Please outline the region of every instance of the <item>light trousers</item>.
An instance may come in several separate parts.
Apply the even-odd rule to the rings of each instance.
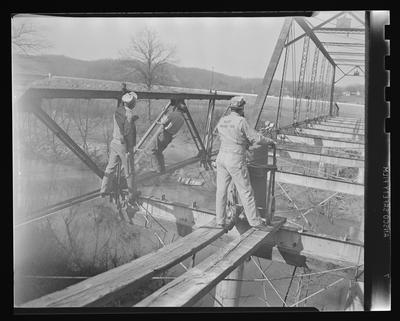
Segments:
[[[254,192],[251,186],[249,172],[247,167],[245,155],[225,152],[219,152],[216,160],[217,170],[217,180],[216,203],[216,220],[217,224],[222,224],[226,223],[226,211],[228,188],[229,184],[233,181],[243,206],[246,217],[250,226],[255,226],[263,223],[256,207]]]
[[[110,147],[110,154],[108,164],[105,170],[104,176],[102,181],[101,190],[102,193],[108,193],[112,191],[113,183],[117,169],[119,160],[121,162],[121,166],[124,170],[125,175],[129,194],[129,198],[131,198],[135,195],[136,191],[134,169],[134,162],[133,153],[130,153],[128,157],[122,144],[111,142]]]

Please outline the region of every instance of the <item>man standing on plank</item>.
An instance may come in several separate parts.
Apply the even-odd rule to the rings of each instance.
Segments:
[[[218,155],[216,160],[217,174],[216,209],[216,225],[222,228],[227,228],[230,224],[226,222],[226,211],[228,187],[232,179],[243,205],[245,214],[249,225],[253,227],[263,227],[264,223],[260,216],[255,203],[254,192],[251,185],[246,159],[246,151],[249,145],[266,145],[271,144],[272,140],[260,134],[250,126],[244,117],[244,106],[246,103],[242,96],[232,97],[229,107],[231,111],[229,115],[221,117],[217,125],[217,129],[221,143]]]

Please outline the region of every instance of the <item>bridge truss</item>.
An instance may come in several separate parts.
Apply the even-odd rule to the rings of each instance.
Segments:
[[[314,296],[344,280],[352,279],[352,288],[356,288],[363,269],[363,243],[332,238],[305,231],[310,224],[306,217],[316,206],[302,209],[297,206],[293,196],[285,189],[285,184],[292,184],[334,192],[316,205],[325,207],[336,194],[363,195],[364,148],[362,119],[339,118],[338,106],[334,101],[334,85],[356,69],[361,70],[362,61],[346,59],[346,55],[352,57],[356,52],[329,52],[328,47],[361,47],[362,43],[321,41],[316,34],[349,33],[363,34],[364,28],[329,28],[324,26],[346,14],[354,17],[354,13],[341,12],[314,27],[305,18],[286,18],[264,77],[263,84],[249,115],[249,122],[256,128],[262,131],[264,112],[270,110],[270,92],[274,78],[280,78],[279,95],[274,115],[275,127],[272,134],[278,141],[278,161],[277,184],[283,194],[293,205],[303,223],[287,220],[276,223],[276,228],[266,232],[247,230],[238,239],[222,248],[219,252],[195,267],[195,253],[222,236],[226,231],[214,228],[213,222],[166,246],[161,239],[162,248],[158,251],[106,272],[61,291],[27,303],[23,307],[82,306],[100,306],[135,288],[174,265],[181,264],[186,272],[138,304],[138,306],[186,306],[191,305],[206,294],[221,281],[235,281],[227,275],[249,258],[261,272],[262,278],[248,281],[268,284],[284,306],[298,306]],[[57,77],[49,80],[43,80],[33,85],[19,98],[18,105],[34,115],[66,145],[76,156],[101,179],[104,173],[87,154],[41,107],[43,100],[70,98],[89,99],[114,99],[118,102],[121,96],[117,82],[93,82],[92,88],[83,87],[79,80]],[[213,118],[216,101],[232,99],[234,93],[173,91],[160,88],[150,92],[133,84],[128,84],[127,88],[136,92],[140,99],[165,99],[208,100],[205,135],[201,138],[190,115],[186,122],[198,152],[193,157],[167,167],[166,174],[190,164],[199,163],[208,170],[212,170],[210,163],[216,152],[213,148]],[[178,205],[165,200],[142,196],[141,200],[145,210],[146,221],[156,223],[158,219],[170,215],[179,207],[197,217],[208,217],[214,213],[193,207]],[[99,189],[55,204],[33,212],[29,219],[15,223],[15,231],[34,222],[49,218],[67,208],[100,197]],[[285,296],[276,289],[256,258],[265,258],[293,265],[294,270]],[[305,294],[300,290],[296,301],[288,305],[286,298],[293,280],[299,279],[298,289],[310,275],[327,273],[340,274],[340,278],[319,291]],[[327,173],[326,164],[358,168],[359,174],[354,181]],[[137,145],[139,149],[156,129],[156,122],[170,108],[168,103]],[[137,177],[138,183],[151,179],[160,174],[145,173]],[[285,99],[285,88],[293,86],[294,98]],[[203,287],[196,283],[206,272],[210,274]],[[303,37],[300,62],[296,53],[296,46]],[[291,121],[287,123],[288,102],[293,104]],[[181,262],[189,257],[194,260],[190,269]],[[241,243],[249,244],[250,251],[240,250]],[[344,71],[339,67],[348,65],[354,67]],[[303,268],[303,274],[295,274],[297,268]],[[317,272],[307,272],[311,265]],[[293,167],[303,167],[302,171],[296,171]],[[275,73],[280,65],[280,77]],[[356,20],[363,24],[363,20],[356,16]],[[225,260],[228,253],[233,258]],[[159,260],[160,256],[165,258],[165,262]],[[306,164],[317,164],[317,168]],[[269,304],[264,296],[264,304]],[[343,74],[339,79],[338,71]],[[184,243],[188,248],[182,249]]]

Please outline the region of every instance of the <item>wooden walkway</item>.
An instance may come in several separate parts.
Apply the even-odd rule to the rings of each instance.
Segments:
[[[273,238],[275,232],[283,225],[286,220],[282,218],[279,221],[275,222],[273,227],[268,227],[263,230],[259,230],[251,228],[239,237],[196,266],[158,290],[137,304],[136,307],[174,307],[191,306],[206,294],[247,258],[264,242]]]

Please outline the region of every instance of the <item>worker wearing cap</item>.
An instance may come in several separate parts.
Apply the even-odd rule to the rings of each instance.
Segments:
[[[171,112],[163,116],[160,121],[159,124],[163,126],[162,130],[158,135],[156,140],[155,140],[151,149],[152,161],[152,165],[155,170],[160,173],[165,173],[165,162],[163,152],[173,139],[179,131],[184,123],[182,112],[186,107],[184,101],[180,100],[172,100],[171,104],[173,107]]]
[[[219,227],[227,228],[226,216],[227,194],[228,187],[231,181],[233,181],[243,205],[245,214],[249,225],[253,227],[261,227],[264,225],[256,207],[253,189],[250,182],[246,159],[246,151],[248,146],[256,144],[266,145],[272,143],[271,139],[264,137],[251,127],[244,117],[244,106],[246,102],[242,96],[236,96],[231,99],[229,107],[231,111],[229,115],[221,117],[217,125],[217,129],[221,143],[218,155],[216,160],[217,174],[216,209],[216,222]]]
[[[135,122],[139,117],[133,113],[133,110],[136,105],[137,99],[136,93],[132,92],[127,92],[121,97],[122,104],[118,106],[114,114],[113,119],[114,123],[113,128],[113,137],[110,146],[110,154],[108,164],[105,171],[101,187],[101,192],[103,196],[109,193],[112,188],[112,179],[117,169],[119,159],[120,160],[126,177],[128,188],[128,199],[132,201],[136,194],[136,188],[134,180],[134,173],[133,150],[136,143],[136,127]]]

